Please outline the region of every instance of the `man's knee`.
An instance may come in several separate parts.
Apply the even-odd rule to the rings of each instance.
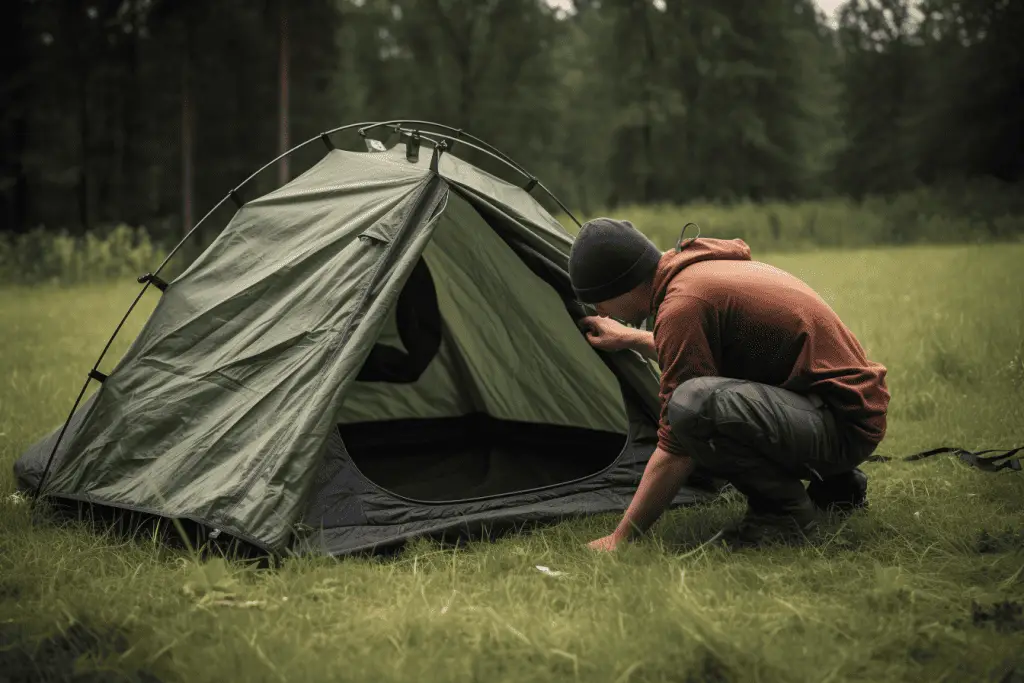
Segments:
[[[707,439],[716,433],[715,416],[715,405],[720,393],[739,383],[736,379],[717,377],[699,377],[688,380],[677,387],[670,398],[668,408],[668,420],[674,436],[683,441],[690,439]]]
[[[723,463],[731,459],[745,460],[755,454],[769,458],[788,470],[798,470],[805,465],[811,465],[823,473],[843,460],[836,433],[834,420],[828,412],[821,409],[823,400],[797,394],[780,388],[735,379],[709,377],[694,379],[681,384],[672,395],[668,407],[668,419],[673,437],[682,445]]]

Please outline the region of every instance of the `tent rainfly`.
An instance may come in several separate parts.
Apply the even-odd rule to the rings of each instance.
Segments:
[[[150,274],[139,279],[162,290],[160,302],[129,349],[109,374],[89,373],[101,385],[60,428],[27,450],[14,466],[19,487],[56,503],[190,522],[210,536],[225,536],[274,555],[318,553],[337,556],[394,546],[417,536],[477,535],[481,530],[625,510],[656,444],[658,370],[634,352],[602,353],[591,348],[575,322],[588,312],[574,300],[566,269],[572,237],[530,194],[538,181],[484,142],[460,133],[458,142],[500,159],[529,180],[523,189],[451,154],[455,136],[409,129],[410,122],[389,122],[400,136],[392,148],[367,138],[367,152],[337,150],[326,132],[327,152],[311,169],[273,192],[244,203],[205,252],[169,284]],[[698,480],[678,493],[675,507],[709,498],[721,487]]]

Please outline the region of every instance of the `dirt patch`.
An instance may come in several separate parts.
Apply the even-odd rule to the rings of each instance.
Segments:
[[[986,529],[981,532],[976,542],[976,549],[979,554],[997,553],[1024,550],[1024,529],[1005,529],[993,533]]]
[[[125,634],[113,628],[94,629],[81,624],[75,624],[65,631],[43,639],[34,638],[19,627],[8,625],[0,626],[0,667],[5,683],[55,683],[59,682],[88,683],[161,683],[157,677],[147,672],[76,671],[76,661],[84,655],[103,657],[119,654],[128,650],[129,644]]]
[[[994,669],[989,676],[989,680],[999,683],[1024,683],[1024,660],[1017,662],[1007,661]]]
[[[701,659],[700,664],[689,671],[685,679],[685,683],[731,683],[735,680],[733,674],[724,662],[710,652],[705,652]]]
[[[915,662],[919,664],[926,664],[937,658],[937,652],[932,648],[919,645],[915,645],[910,648],[908,652],[909,657]]]
[[[1014,632],[1024,630],[1024,604],[1014,601],[1003,601],[986,607],[972,600],[972,623],[976,626],[992,625],[998,632]]]
[[[23,596],[24,592],[21,585],[8,579],[0,579],[0,602],[7,601],[16,601]]]

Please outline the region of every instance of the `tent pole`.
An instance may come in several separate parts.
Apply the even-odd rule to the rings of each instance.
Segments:
[[[455,136],[430,130],[429,135],[442,138],[452,145],[457,141],[490,156],[498,161],[502,162],[528,179],[528,185],[523,189],[529,192],[535,187],[539,187],[575,222],[578,227],[582,227],[581,223],[559,198],[552,193],[547,187],[520,165],[496,150],[492,152],[490,145],[481,141],[482,146],[466,140],[460,140],[460,135],[476,140],[475,137],[458,130]],[[416,134],[421,138],[429,140],[436,145],[437,141],[430,138],[427,134],[420,131],[401,127],[401,123],[396,127],[401,133]],[[427,124],[443,128],[452,128],[441,124]],[[360,134],[366,129],[360,129]]]
[[[329,143],[329,135],[335,133],[367,125],[367,122],[359,122],[332,129],[297,145],[265,165],[244,180],[211,208],[183,237],[164,259],[156,270],[140,277],[139,281],[145,283],[106,343],[93,366],[54,444],[34,493],[34,499],[38,499],[42,491],[56,453],[65,435],[67,428],[91,381],[97,378],[98,368],[117,335],[150,285],[159,280],[158,275],[170,260],[203,223],[227,200],[231,199],[238,203],[240,189],[262,172],[299,149],[319,139]]]

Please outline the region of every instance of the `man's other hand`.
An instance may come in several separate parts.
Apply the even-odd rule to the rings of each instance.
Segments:
[[[598,551],[609,552],[615,551],[620,543],[625,542],[614,534],[610,534],[610,535],[600,538],[589,543],[588,548]]]
[[[612,319],[595,316],[584,317],[579,322],[580,328],[585,332],[588,342],[595,348],[605,351],[619,351],[632,348],[635,342],[636,331]]]

